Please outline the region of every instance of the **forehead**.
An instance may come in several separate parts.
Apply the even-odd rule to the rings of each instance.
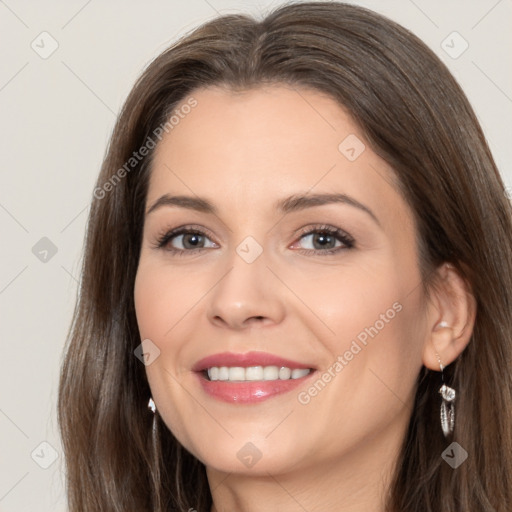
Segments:
[[[197,105],[187,111],[164,137],[155,150],[147,202],[151,203],[164,193],[192,194],[210,198],[212,203],[245,211],[262,211],[266,206],[270,209],[279,198],[285,195],[310,191],[346,193],[374,206],[374,211],[393,205],[393,210],[387,213],[403,214],[405,206],[394,182],[395,176],[391,168],[370,149],[360,129],[344,108],[331,97],[314,90],[281,85],[273,85],[235,92],[219,86],[196,90],[180,103],[184,104],[192,97]]]
[[[221,87],[198,89],[190,95],[197,103],[196,107],[180,119],[157,149],[157,154],[175,152],[175,160],[185,153],[188,162],[192,159],[203,162],[204,157],[222,157],[226,167],[232,161],[248,158],[244,169],[258,167],[263,171],[274,161],[282,162],[287,157],[291,161],[306,157],[312,172],[318,172],[324,159],[338,159],[340,138],[351,134],[362,138],[357,127],[351,118],[335,100],[317,91],[293,88],[285,85],[271,85],[240,91],[234,91]],[[319,152],[323,153],[323,160],[318,160]]]

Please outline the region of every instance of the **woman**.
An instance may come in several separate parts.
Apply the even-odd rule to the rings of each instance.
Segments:
[[[66,453],[70,510],[139,511],[197,510],[201,512],[283,510],[506,512],[512,506],[512,316],[512,215],[502,182],[475,116],[463,92],[438,58],[412,34],[389,20],[363,8],[332,2],[286,4],[259,22],[242,15],[222,16],[204,25],[168,49],[148,67],[131,92],[120,115],[95,190],[88,227],[81,288],[61,378],[59,416]]]

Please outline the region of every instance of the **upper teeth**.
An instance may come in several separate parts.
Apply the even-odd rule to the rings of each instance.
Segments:
[[[226,381],[250,381],[267,380],[265,381],[278,380],[297,379],[305,376],[310,373],[311,369],[291,369],[287,367],[269,366],[235,367],[212,367],[207,370],[209,379],[213,381],[217,380]]]

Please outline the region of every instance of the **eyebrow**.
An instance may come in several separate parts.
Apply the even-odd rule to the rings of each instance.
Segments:
[[[338,203],[345,204],[356,208],[366,213],[380,226],[380,222],[372,210],[354,198],[345,194],[337,193],[320,193],[318,194],[296,194],[283,199],[278,200],[274,205],[274,210],[285,214],[303,210],[311,207]],[[165,194],[158,198],[146,212],[147,215],[164,206],[179,207],[193,210],[208,214],[218,215],[218,209],[211,202],[204,198],[181,195],[176,196]]]

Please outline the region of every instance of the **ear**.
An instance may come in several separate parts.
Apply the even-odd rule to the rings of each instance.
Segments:
[[[427,309],[427,329],[422,358],[425,366],[432,370],[440,371],[439,358],[444,367],[448,366],[463,352],[470,340],[473,331],[476,315],[476,302],[469,285],[454,266],[448,263],[444,263],[436,271],[436,275],[432,286]]]

